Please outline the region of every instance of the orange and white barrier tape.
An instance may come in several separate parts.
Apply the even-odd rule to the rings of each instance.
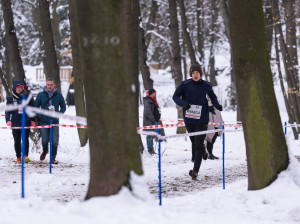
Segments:
[[[23,128],[27,129],[31,129],[44,128],[49,128],[53,127],[50,125],[46,125],[48,126],[27,126]],[[8,126],[4,127],[0,127],[0,129],[22,129],[22,127],[13,127]]]
[[[67,127],[82,128],[87,128],[87,126],[83,125],[72,125],[58,124],[53,124],[53,126]]]

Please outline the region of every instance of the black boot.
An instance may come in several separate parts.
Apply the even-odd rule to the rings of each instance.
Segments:
[[[190,169],[189,174],[192,178],[192,180],[196,180],[198,175],[198,173],[193,170],[191,170]]]

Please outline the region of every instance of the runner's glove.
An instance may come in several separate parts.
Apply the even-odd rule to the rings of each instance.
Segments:
[[[223,109],[222,105],[218,104],[220,105],[216,106],[216,110],[217,109],[220,111],[224,110]]]
[[[189,110],[191,106],[189,103],[183,107],[185,110]]]

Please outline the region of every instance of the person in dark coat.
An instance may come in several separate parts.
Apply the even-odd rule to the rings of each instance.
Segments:
[[[38,94],[36,100],[34,104],[35,107],[40,107],[43,109],[63,113],[66,111],[66,106],[65,101],[61,93],[58,92],[56,86],[54,79],[50,78],[46,81],[46,85],[43,90],[43,91]],[[42,143],[43,151],[40,156],[40,160],[43,161],[48,153],[48,144],[50,140],[50,132],[49,128],[42,128],[41,131]],[[52,129],[52,163],[55,164],[57,163],[56,159],[58,143],[59,139],[59,126],[53,126]],[[52,124],[59,124],[59,119],[39,114],[38,115],[40,121],[40,125],[50,125],[50,121],[52,120]]]
[[[12,96],[7,97],[7,105],[21,105],[23,96],[25,96],[26,100],[28,96],[25,85],[22,81],[13,81]],[[20,106],[20,109],[12,111],[9,111],[5,112],[5,116],[6,122],[7,125],[13,127],[21,127],[22,125],[22,118],[23,110]],[[12,132],[14,140],[14,146],[16,154],[17,159],[17,163],[21,163],[21,148],[22,130],[20,129],[12,129]],[[25,129],[25,161],[27,164],[30,160],[28,156],[29,152],[29,139],[30,129]],[[25,126],[33,126],[35,125],[34,118],[31,118],[26,115],[26,121]],[[33,103],[34,105],[33,99],[31,99],[28,105],[33,106]]]
[[[151,89],[148,91],[148,95],[145,97],[144,98],[144,107],[143,126],[159,125],[157,124],[159,124],[160,116],[161,118],[160,110],[159,106],[156,100],[156,91],[155,89]],[[155,154],[155,153],[153,145],[153,141],[155,137],[156,136],[151,135],[147,135],[146,139],[148,151],[150,155]],[[151,130],[149,131],[153,131],[155,130]]]
[[[194,132],[206,131],[207,129],[209,118],[209,109],[207,100],[206,96],[208,95],[211,100],[213,105],[219,110],[221,111],[222,107],[219,103],[215,94],[212,88],[211,83],[202,79],[203,74],[201,66],[197,64],[191,66],[190,71],[190,75],[192,78],[184,81],[178,86],[173,95],[173,99],[175,103],[183,108],[183,115],[186,128],[189,133]],[[189,170],[189,174],[194,181],[197,177],[201,165],[202,159],[206,160],[208,156],[203,143],[206,135],[198,135],[196,136],[191,136],[192,148],[196,149],[195,150],[195,158],[193,170]]]

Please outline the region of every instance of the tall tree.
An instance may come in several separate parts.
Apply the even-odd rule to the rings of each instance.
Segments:
[[[48,0],[38,0],[38,4],[40,13],[40,18],[42,34],[42,38],[45,52],[45,55],[43,59],[44,67],[46,78],[54,78],[55,81],[59,92],[60,90],[61,92],[61,87],[59,69],[57,57],[55,48],[55,44],[53,34],[50,15],[49,8],[49,4]]]
[[[133,3],[136,11],[138,15],[139,23],[137,24],[138,26],[138,37],[137,41],[138,45],[138,62],[139,66],[142,76],[144,87],[144,89],[148,90],[153,88],[153,81],[150,77],[150,70],[148,65],[147,64],[147,47],[145,43],[145,39],[144,30],[142,26],[141,25],[142,21],[141,20],[140,9],[140,5],[139,1],[136,1],[134,0]]]
[[[85,97],[84,93],[83,78],[84,73],[81,69],[80,60],[83,56],[82,55],[82,49],[81,42],[77,40],[79,39],[77,38],[82,39],[79,32],[78,31],[78,26],[75,24],[78,24],[77,18],[75,15],[78,13],[73,11],[78,9],[74,6],[74,1],[71,1],[70,4],[69,18],[70,22],[71,34],[72,58],[73,66],[74,88],[75,92],[74,93],[75,101],[76,115],[79,116],[86,117]],[[88,139],[88,133],[86,129],[84,129],[78,128],[78,133],[80,141],[81,146],[83,147],[87,143]]]
[[[289,162],[288,151],[281,124],[277,102],[275,96],[273,85],[266,40],[264,24],[264,16],[262,8],[262,0],[255,0],[251,1],[245,0],[229,0],[230,20],[230,29],[232,41],[233,59],[234,71],[239,102],[245,137],[248,171],[248,190],[255,190],[264,188],[274,181],[279,173],[287,168]]]
[[[132,8],[132,1],[115,1],[107,0],[99,1],[95,0],[90,1],[73,0],[76,14],[74,15],[78,21],[78,31],[81,37],[82,52],[81,65],[84,72],[84,85],[85,89],[89,139],[90,149],[90,181],[86,199],[96,196],[105,196],[118,193],[122,186],[128,186],[130,189],[130,172],[133,171],[138,174],[142,174],[142,169],[139,148],[139,138],[136,133],[138,110],[138,106],[136,101],[138,88],[135,83],[136,78],[134,75],[134,54],[132,50],[133,45]]]
[[[13,17],[13,13],[11,7],[11,1],[9,0],[1,0],[5,26],[5,30],[6,34],[5,37],[7,42],[8,50],[14,73],[14,79],[16,80],[20,80],[26,83],[25,73],[20,55],[19,47],[18,46],[18,42],[16,34],[16,30],[14,24]]]
[[[180,84],[182,82],[183,76],[181,68],[181,58],[179,40],[179,29],[177,15],[176,1],[170,0],[168,0],[169,4],[170,23],[169,27],[170,29],[171,43],[172,61],[172,65],[174,76],[175,84],[175,88],[177,88]],[[177,105],[178,118],[183,118],[182,108],[178,106]],[[186,130],[181,128],[177,128],[177,133],[186,132]]]
[[[198,47],[198,51],[200,55],[200,60],[201,64],[204,64],[204,41],[202,29],[203,25],[202,24],[202,16],[203,18],[202,7],[203,1],[201,0],[197,0],[197,9],[196,13],[197,17],[197,37]]]
[[[183,38],[185,43],[186,44],[188,53],[192,64],[194,64],[198,63],[196,59],[194,48],[192,42],[191,37],[188,30],[189,30],[187,24],[186,12],[184,2],[183,0],[177,0],[180,9],[181,21],[181,25],[183,34]]]
[[[274,29],[273,22],[273,16],[271,4],[270,0],[264,0],[263,2],[265,11],[264,9],[265,28],[266,32],[267,46],[268,52],[270,57],[271,57],[271,53],[273,38],[273,27]]]

